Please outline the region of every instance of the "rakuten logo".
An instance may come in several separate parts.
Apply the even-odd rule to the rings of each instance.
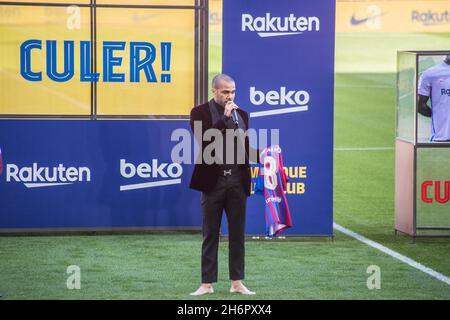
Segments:
[[[250,14],[242,14],[242,31],[246,31],[257,32],[260,37],[268,37],[301,34],[306,31],[320,31],[320,20],[316,17],[297,17],[292,13],[287,17],[272,17],[270,13],[266,13],[264,17],[254,17]]]
[[[425,26],[441,25],[450,23],[450,15],[448,11],[448,10],[440,12],[434,12],[430,10],[426,11],[412,11],[411,14],[411,21],[420,23]]]
[[[162,163],[158,164],[158,159],[152,159],[152,163],[141,163],[137,165],[130,163],[128,163],[126,159],[120,159],[120,173],[122,177],[129,179],[137,177],[145,179],[154,178],[170,178],[162,180],[149,182],[123,185],[120,186],[120,191],[139,189],[162,186],[166,185],[179,184],[181,183],[181,179],[177,179],[182,175],[183,171],[181,164],[175,163]]]
[[[443,89],[445,88],[441,89],[441,95],[445,95],[450,96],[450,89]]]
[[[256,89],[256,87],[250,87],[250,93],[249,95],[251,103],[256,106],[260,106],[264,104],[271,106],[287,106],[287,108],[283,108],[279,109],[253,112],[249,115],[252,117],[256,117],[260,116],[295,112],[308,110],[308,105],[307,105],[310,100],[310,96],[308,92],[303,90],[296,91],[294,90],[287,90],[286,87],[282,87],[278,90],[272,90],[265,93],[265,92]]]
[[[85,167],[66,167],[62,164],[52,168],[48,167],[39,167],[37,163],[33,163],[31,167],[20,167],[15,164],[6,164],[6,182],[23,182],[27,188],[31,188],[55,186],[67,185],[72,184],[75,182],[91,182],[91,173],[89,168]]]

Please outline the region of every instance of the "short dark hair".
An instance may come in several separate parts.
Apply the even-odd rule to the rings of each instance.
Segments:
[[[212,80],[212,86],[213,88],[217,88],[218,83],[221,81],[230,82],[228,83],[235,82],[233,78],[226,74],[218,74],[214,76]]]

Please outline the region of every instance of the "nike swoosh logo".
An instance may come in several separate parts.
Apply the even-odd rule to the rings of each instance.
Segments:
[[[383,13],[381,14],[371,16],[361,19],[359,19],[355,18],[354,13],[352,16],[350,22],[353,25],[359,25],[365,23],[370,20],[377,18],[385,14]]]

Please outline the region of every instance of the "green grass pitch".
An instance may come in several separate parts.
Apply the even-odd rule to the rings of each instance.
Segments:
[[[334,219],[336,223],[379,243],[445,275],[450,277],[450,239],[419,239],[414,243],[404,235],[394,236],[394,155],[395,127],[395,85],[396,51],[407,49],[450,49],[450,34],[389,34],[336,34],[334,189]],[[192,299],[188,292],[194,291],[200,282],[200,260],[201,234],[166,233],[141,235],[34,237],[0,237],[0,293],[3,299]],[[336,231],[334,240],[311,238],[289,238],[285,240],[248,240],[246,246],[246,284],[258,294],[252,297],[243,297],[229,294],[227,240],[221,241],[219,257],[219,281],[215,287],[216,294],[198,299],[450,299],[450,286],[346,235]],[[212,34],[210,50],[210,75],[220,70],[220,36]],[[69,265],[79,265],[81,272],[81,290],[67,290],[66,283],[68,276],[66,270]],[[367,268],[372,265],[380,266],[381,273],[381,289],[367,289]],[[369,148],[386,148],[377,150],[349,150],[344,148]]]

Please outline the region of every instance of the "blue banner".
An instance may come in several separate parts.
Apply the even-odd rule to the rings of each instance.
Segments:
[[[200,193],[188,188],[194,164],[195,146],[187,120],[0,120],[0,148],[3,161],[0,161],[0,231],[14,229],[107,228],[201,228]],[[292,216],[293,227],[282,233],[294,235],[331,235],[333,219],[332,211],[334,43],[334,1],[274,1],[226,0],[224,4],[223,29],[223,71],[235,78],[237,90],[236,103],[250,114],[251,128],[262,129],[278,129],[285,169],[289,178],[286,195]],[[262,236],[265,232],[264,196],[254,195],[248,199],[246,234]],[[174,161],[174,151],[183,136],[189,147],[177,153],[182,161]],[[252,175],[256,178],[256,171],[253,165]]]
[[[301,235],[331,235],[333,231],[332,197],[333,189],[333,116],[335,1],[329,0],[318,1],[310,0],[269,0],[265,1],[245,0],[224,0],[223,25],[223,72],[234,78],[236,82],[236,104],[250,113],[250,127],[257,129],[279,129],[279,144],[282,150],[284,163],[289,177],[287,197],[292,217],[293,227],[282,233]],[[265,229],[264,210],[264,198],[260,195],[253,195],[249,200],[247,207],[247,234],[263,234]]]
[[[0,229],[99,228],[127,228],[131,227],[150,228],[199,228],[201,224],[200,194],[188,188],[193,166],[171,162],[171,151],[180,139],[171,137],[177,128],[187,135],[190,131],[188,121],[146,121],[138,120],[116,121],[68,120],[0,120],[0,146],[3,158],[3,166],[0,177]]]

